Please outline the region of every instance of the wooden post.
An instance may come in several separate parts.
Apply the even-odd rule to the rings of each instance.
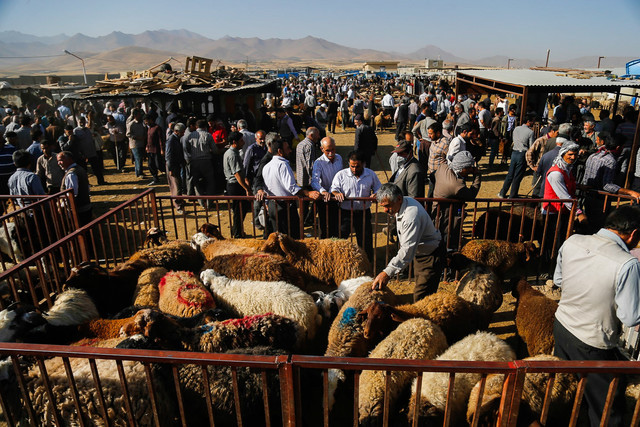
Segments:
[[[628,188],[633,183],[629,181],[635,174],[631,171],[635,171],[636,157],[638,150],[638,146],[640,143],[640,112],[637,119],[635,133],[632,147],[631,156],[629,160],[629,165],[627,171],[624,188]]]

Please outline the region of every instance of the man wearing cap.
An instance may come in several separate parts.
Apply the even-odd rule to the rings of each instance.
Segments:
[[[471,201],[476,198],[480,188],[481,182],[481,177],[472,154],[467,151],[462,151],[457,153],[450,164],[443,164],[438,167],[435,174],[435,181],[434,198],[439,198],[454,199],[464,201]],[[435,210],[439,215],[440,230],[447,245],[446,249],[457,249],[457,245],[462,219],[461,210],[464,203],[440,203],[440,211]],[[453,226],[449,227],[450,211],[453,208]],[[473,178],[471,185],[467,187],[467,179],[471,177]]]
[[[409,197],[403,197],[402,193],[398,187],[391,183],[386,183],[380,187],[376,195],[379,204],[388,215],[395,217],[399,244],[399,249],[396,256],[390,261],[385,269],[377,275],[372,284],[372,289],[380,289],[387,285],[391,277],[399,273],[412,261],[414,265],[415,283],[413,297],[415,302],[437,291],[443,268],[443,262],[444,251],[441,242],[441,235],[421,203]]]
[[[323,132],[326,128],[327,124],[329,120],[328,115],[326,110],[328,106],[324,103],[322,103],[316,112],[315,115],[316,122]]]
[[[404,196],[413,197],[424,197],[425,193],[425,189],[424,185],[425,179],[425,172],[421,163],[417,160],[413,154],[413,148],[410,141],[403,140],[398,143],[392,153],[397,153],[398,157],[398,170],[393,175],[390,180],[400,188]]]
[[[363,119],[362,115],[357,115],[354,120],[355,127],[356,125],[354,151],[362,152],[366,168],[371,168],[371,159],[377,150],[378,143],[378,139],[374,129],[371,127],[363,123]]]

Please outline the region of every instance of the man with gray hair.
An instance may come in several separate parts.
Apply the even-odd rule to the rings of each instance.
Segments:
[[[452,131],[453,127],[453,123],[451,120],[447,119],[442,122],[442,136],[443,136],[448,139],[449,143],[454,137]]]
[[[415,277],[414,301],[417,301],[437,291],[443,268],[443,259],[444,251],[441,242],[441,234],[434,225],[430,217],[422,205],[413,198],[403,196],[399,187],[391,183],[386,183],[381,186],[376,195],[379,204],[386,213],[395,217],[398,236],[399,249],[395,257],[391,259],[386,268],[376,276],[372,284],[372,289],[380,289],[386,286],[392,276],[398,274],[413,260]]]
[[[248,130],[248,125],[246,120],[242,119],[237,121],[237,128],[239,133],[241,133],[244,141],[244,147],[249,147],[256,142],[255,133]]]

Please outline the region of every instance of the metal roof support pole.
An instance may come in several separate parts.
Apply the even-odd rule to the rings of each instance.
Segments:
[[[523,89],[523,92],[521,100],[520,122],[520,124],[524,124],[527,111],[527,107],[528,95],[529,88],[526,85]]]
[[[638,147],[640,143],[640,114],[638,114],[638,119],[636,125],[635,133],[633,143],[631,154],[629,161],[629,166],[627,170],[624,188],[629,188],[632,183],[629,179],[634,177],[633,170],[635,173],[636,156],[638,151]]]
[[[621,87],[617,87],[616,92],[615,91],[616,95],[615,101],[613,106],[613,110],[611,113],[611,118],[613,118],[616,114],[618,109]]]

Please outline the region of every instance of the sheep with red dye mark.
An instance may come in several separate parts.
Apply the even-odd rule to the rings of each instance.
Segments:
[[[211,291],[218,306],[236,317],[263,314],[269,312],[289,318],[297,322],[300,327],[298,342],[299,348],[316,337],[316,331],[322,320],[312,297],[297,287],[283,281],[273,282],[242,280],[233,280],[218,274],[213,270],[204,270],[200,276],[203,282]]]
[[[173,271],[166,274],[161,280],[158,287],[160,296],[159,297],[158,306],[161,311],[174,315],[184,317],[190,317],[204,311],[215,307],[214,301],[210,292],[192,272],[182,271]]]

